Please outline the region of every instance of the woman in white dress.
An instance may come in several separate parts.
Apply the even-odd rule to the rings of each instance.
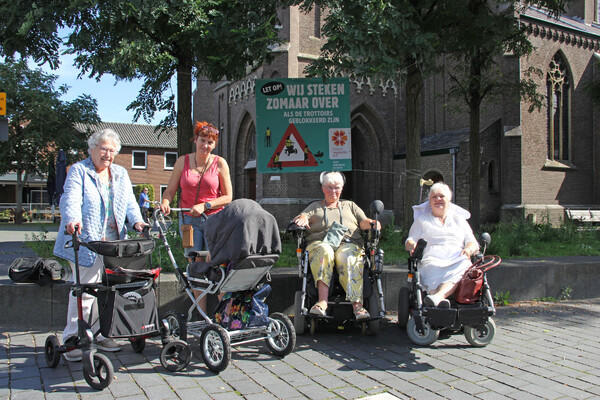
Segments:
[[[421,262],[420,273],[421,283],[428,294],[424,300],[425,305],[430,306],[449,307],[450,303],[446,298],[453,294],[463,274],[472,264],[470,259],[480,249],[467,221],[470,217],[470,212],[452,203],[452,193],[448,185],[442,182],[437,182],[431,187],[428,201],[417,206],[413,206],[414,220],[405,244],[405,249],[412,254],[419,239],[425,239],[427,243]]]

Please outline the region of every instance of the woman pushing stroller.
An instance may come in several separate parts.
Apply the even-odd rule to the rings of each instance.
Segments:
[[[450,307],[450,303],[446,299],[454,293],[463,274],[472,265],[470,258],[479,251],[479,246],[467,221],[470,216],[470,212],[450,202],[453,194],[447,184],[439,181],[431,186],[428,201],[413,207],[414,213],[414,220],[404,247],[412,254],[419,239],[425,239],[427,243],[421,262],[420,272],[421,284],[428,294],[424,300],[426,306]]]
[[[370,318],[369,312],[363,307],[363,257],[364,253],[363,242],[360,231],[370,229],[374,223],[377,230],[381,229],[380,222],[366,217],[365,213],[353,202],[339,199],[345,182],[343,175],[339,172],[322,172],[320,180],[324,197],[323,201],[314,202],[294,218],[294,223],[299,226],[308,228],[307,240],[310,265],[318,291],[318,300],[310,310],[310,314],[326,316],[328,294],[334,267],[338,270],[340,282],[346,293],[347,299],[351,302],[355,316],[357,320]]]

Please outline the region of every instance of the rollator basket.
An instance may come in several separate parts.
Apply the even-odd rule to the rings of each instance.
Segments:
[[[98,291],[98,300],[100,311],[100,328],[102,335],[108,338],[116,338],[142,336],[159,332],[159,322],[154,281],[149,280],[145,282],[136,282],[132,284],[117,285]]]

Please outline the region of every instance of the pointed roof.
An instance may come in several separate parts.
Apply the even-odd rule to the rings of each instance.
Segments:
[[[104,129],[110,128],[119,134],[122,146],[150,148],[158,148],[177,149],[177,133],[175,128],[169,128],[164,131],[159,130],[155,131],[156,126],[152,125],[119,123],[111,122],[101,122],[97,124],[90,124],[76,123],[75,127],[78,131],[83,132],[89,131],[94,132]]]

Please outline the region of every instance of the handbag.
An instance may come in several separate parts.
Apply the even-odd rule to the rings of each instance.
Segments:
[[[481,296],[481,292],[484,278],[484,273],[480,268],[474,267],[470,267],[464,274],[460,281],[454,294],[454,298],[457,303],[464,304],[472,304],[478,301]]]
[[[333,249],[337,249],[349,228],[343,225],[341,208],[338,204],[338,208],[340,215],[340,221],[339,223],[335,221],[332,224],[328,229],[324,238],[323,243],[329,244]],[[328,224],[327,211],[327,207],[324,207],[324,222],[326,227]]]

